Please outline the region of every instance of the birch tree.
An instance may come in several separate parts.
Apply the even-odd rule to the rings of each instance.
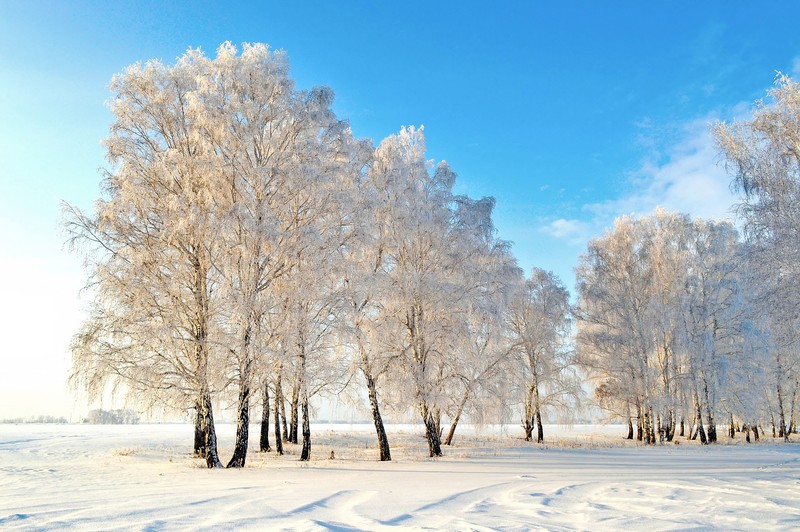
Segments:
[[[254,354],[251,346],[254,333],[265,326],[264,315],[270,307],[279,306],[281,298],[272,288],[277,278],[295,272],[307,255],[337,249],[337,238],[321,238],[329,232],[342,232],[340,220],[328,219],[342,201],[334,201],[340,180],[363,166],[363,159],[346,123],[339,121],[331,109],[334,94],[327,88],[315,88],[310,91],[296,91],[288,73],[288,64],[283,52],[271,52],[265,45],[245,45],[240,56],[230,43],[221,47],[198,97],[198,103],[207,109],[205,132],[228,171],[227,181],[219,194],[226,220],[229,254],[218,265],[226,279],[235,324],[239,338],[234,356],[239,388],[236,448],[229,466],[243,466],[246,454],[250,396],[253,389]]]
[[[685,348],[690,355],[688,359],[694,397],[696,420],[699,426],[702,422],[701,410],[704,411],[707,427],[705,434],[711,444],[717,440],[715,416],[729,370],[736,367],[732,360],[742,352],[740,346],[742,315],[739,282],[738,238],[735,230],[730,224],[695,220],[691,227],[691,235],[687,240],[685,302],[683,311]]]
[[[382,141],[376,151],[372,169],[386,186],[382,191],[387,207],[384,214],[388,231],[385,266],[392,291],[382,311],[404,379],[405,388],[401,394],[414,400],[425,427],[430,456],[441,456],[440,427],[443,381],[448,372],[446,367],[447,331],[452,319],[453,299],[459,295],[448,274],[453,267],[449,234],[451,191],[455,175],[446,163],[440,163],[432,173],[424,156],[425,148],[422,129],[406,128]]]
[[[343,319],[340,331],[342,342],[350,347],[353,371],[364,379],[372,418],[376,433],[380,461],[391,461],[391,450],[383,419],[381,408],[383,402],[382,385],[389,377],[390,371],[398,356],[390,342],[385,341],[387,330],[384,311],[390,298],[391,285],[389,275],[391,267],[388,251],[394,205],[392,201],[392,187],[399,185],[389,180],[391,176],[371,160],[368,170],[358,184],[358,193],[354,195],[353,233],[345,246],[341,247],[344,285],[341,293],[343,302]]]
[[[653,409],[652,384],[655,378],[652,369],[655,337],[652,333],[655,318],[653,304],[654,272],[649,261],[650,243],[643,226],[627,216],[616,220],[614,228],[601,238],[590,241],[587,254],[583,255],[576,271],[580,304],[577,341],[583,363],[600,381],[601,389],[612,390],[625,402],[627,411],[634,406],[644,436],[648,443],[653,443],[652,416]]]
[[[215,376],[220,372],[217,344],[219,305],[213,291],[218,282],[213,265],[219,254],[217,234],[219,221],[213,212],[214,179],[221,172],[215,154],[198,132],[198,115],[190,99],[205,66],[203,55],[191,50],[172,68],[157,62],[131,66],[112,80],[111,89],[115,93],[110,105],[115,120],[105,144],[110,165],[103,182],[104,194],[92,216],[67,206],[66,222],[72,243],[86,248],[91,287],[96,293],[93,311],[72,343],[74,379],[100,394],[106,377],[123,380],[130,392],[159,397],[181,395],[198,409],[208,467],[220,467],[212,409]]]
[[[522,424],[525,432],[525,441],[531,441],[534,426],[537,432],[536,441],[542,444],[544,440],[542,412],[548,399],[552,402],[565,396],[577,394],[578,389],[566,353],[566,340],[569,333],[570,315],[569,294],[558,278],[551,273],[533,267],[530,277],[523,282],[514,296],[509,312],[509,320],[514,339],[515,367],[512,374],[519,380],[524,391],[523,409],[524,413]]]
[[[800,240],[800,125],[800,85],[790,77],[779,73],[767,100],[756,102],[752,119],[744,122],[720,123],[714,127],[715,137],[728,169],[733,178],[733,187],[741,193],[741,201],[736,209],[745,221],[745,234],[752,263],[761,265],[764,279],[768,288],[761,293],[768,299],[765,307],[773,310],[775,329],[772,335],[773,370],[777,401],[780,430],[787,439],[786,422],[786,390],[797,386],[796,368],[800,365],[794,342],[785,333],[791,329],[777,324],[793,321],[794,310],[800,303],[800,295],[794,286],[800,260],[800,248],[796,245]]]
[[[511,349],[511,343],[505,330],[505,318],[511,295],[522,276],[515,259],[510,252],[510,243],[497,239],[492,217],[495,201],[490,197],[474,200],[465,196],[459,196],[454,199],[455,206],[451,230],[455,245],[452,250],[455,256],[451,275],[462,295],[459,312],[452,312],[456,317],[450,331],[453,354],[451,358],[452,378],[448,380],[446,411],[450,419],[450,428],[443,442],[447,445],[452,444],[457,426],[464,412],[470,412],[478,418],[483,418],[489,410],[497,411],[504,394],[497,392],[504,387],[499,383]]]

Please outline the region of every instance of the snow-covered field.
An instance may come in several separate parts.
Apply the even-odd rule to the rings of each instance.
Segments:
[[[545,448],[520,441],[517,428],[464,432],[454,448],[445,448],[446,457],[436,460],[425,459],[425,442],[419,427],[391,426],[390,433],[394,462],[378,463],[370,425],[314,425],[314,461],[298,463],[299,449],[290,445],[286,457],[251,452],[244,470],[207,470],[191,454],[192,426],[186,425],[89,426],[85,425],[0,425],[0,529],[262,529],[379,530],[389,528],[480,530],[499,529],[564,529],[619,530],[708,529],[787,530],[800,528],[800,444],[763,443],[746,446],[723,438],[723,444],[705,448],[682,440],[680,445],[637,446],[621,440],[622,427],[546,427],[554,443]],[[230,454],[234,429],[228,424],[218,427],[223,455]],[[250,445],[257,445],[257,429],[254,425]]]

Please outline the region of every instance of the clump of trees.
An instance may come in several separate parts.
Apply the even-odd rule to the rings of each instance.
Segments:
[[[671,441],[677,432],[683,437],[687,423],[694,426],[693,439],[698,432],[703,442],[716,440],[715,416],[721,409],[730,414],[747,414],[746,422],[755,423],[760,412],[744,412],[738,400],[739,383],[752,375],[754,359],[744,346],[744,339],[752,329],[752,318],[745,300],[747,294],[744,259],[735,229],[729,223],[692,220],[686,216],[658,210],[653,215],[640,218],[623,217],[602,237],[592,240],[577,270],[580,305],[577,340],[582,362],[597,380],[596,395],[603,405],[619,414],[629,422],[628,439],[633,437],[633,419],[637,419],[636,438],[653,444],[659,436]]]
[[[112,410],[94,409],[89,411],[85,422],[92,424],[138,424],[139,420],[138,414],[134,411],[130,409],[116,409]]]
[[[112,81],[114,122],[106,145],[110,166],[103,179],[103,194],[91,214],[65,206],[70,242],[84,253],[94,296],[91,311],[73,341],[73,383],[97,397],[115,385],[140,402],[195,411],[195,450],[212,467],[222,467],[214,425],[214,403],[220,399],[235,404],[236,440],[228,468],[245,466],[253,401],[261,404],[260,449],[266,451],[283,452],[284,442],[302,443],[301,461],[311,458],[310,401],[317,395],[349,394],[368,398],[381,461],[392,458],[383,422],[384,413],[416,411],[424,426],[430,456],[441,456],[445,423],[450,425],[444,444],[452,443],[461,415],[481,417],[519,410],[528,438],[534,421],[542,441],[542,416],[549,406],[567,405],[578,392],[566,342],[570,311],[567,292],[553,275],[536,269],[526,282],[506,242],[498,239],[492,222],[493,198],[473,199],[453,193],[456,174],[447,163],[426,160],[423,128],[406,127],[378,143],[354,138],[348,124],[333,113],[331,89],[296,90],[284,54],[257,43],[238,49],[226,42],[212,59],[192,49],[170,66],[154,61],[129,67]]]
[[[738,429],[758,439],[763,426],[771,426],[772,435],[786,439],[795,431],[800,373],[797,265],[800,261],[800,232],[800,85],[780,74],[767,102],[758,102],[751,121],[714,126],[715,137],[742,200],[737,209],[744,222],[744,240],[729,223],[697,220],[658,209],[652,216],[618,218],[613,229],[590,242],[577,270],[579,301],[577,344],[581,361],[596,381],[596,396],[605,407],[629,422],[628,438],[633,438],[635,418],[637,438],[652,443],[658,435],[669,440],[691,427],[690,437],[709,444],[717,440],[717,423],[728,423],[731,438]]]

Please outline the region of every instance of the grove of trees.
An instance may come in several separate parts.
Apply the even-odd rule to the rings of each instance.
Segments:
[[[212,59],[192,49],[170,66],[157,61],[130,66],[111,81],[113,124],[105,143],[109,163],[93,213],[65,205],[65,221],[71,244],[84,254],[92,307],[72,343],[73,383],[95,397],[117,388],[138,404],[194,412],[196,453],[211,467],[221,467],[214,420],[215,403],[231,404],[237,424],[235,446],[227,467],[246,465],[252,408],[261,414],[260,450],[283,453],[284,443],[302,444],[301,461],[311,458],[313,398],[338,397],[369,405],[381,461],[392,458],[383,416],[414,413],[424,428],[430,457],[454,441],[459,420],[520,422],[526,440],[544,441],[543,417],[579,409],[590,381],[602,406],[623,419],[648,443],[689,430],[713,443],[719,419],[757,432],[768,421],[786,438],[793,427],[798,383],[795,324],[798,302],[792,269],[797,262],[793,218],[797,203],[781,196],[782,189],[798,195],[796,143],[784,129],[797,136],[797,86],[783,78],[774,94],[779,104],[759,108],[752,123],[717,127],[718,139],[745,197],[742,209],[748,226],[744,243],[731,225],[659,211],[648,217],[618,219],[613,230],[592,241],[577,270],[579,306],[573,309],[566,286],[553,274],[534,267],[526,279],[505,241],[498,239],[492,220],[494,198],[473,199],[453,192],[457,173],[446,163],[427,160],[423,128],[405,127],[378,143],[354,137],[347,122],[335,116],[330,88],[295,89],[286,55],[261,44],[234,46],[226,42]]]
[[[628,438],[633,438],[635,419],[637,438],[653,443],[657,437],[671,440],[677,433],[709,443],[717,441],[717,423],[726,423],[731,437],[738,428],[758,440],[763,426],[771,427],[772,435],[788,440],[796,425],[800,380],[799,323],[800,295],[796,266],[800,263],[800,95],[800,84],[779,74],[769,102],[757,102],[751,121],[715,124],[714,134],[736,189],[743,195],[737,209],[744,223],[744,239],[730,223],[702,220],[658,209],[652,215],[638,218],[621,217],[606,234],[591,241],[577,269],[579,308],[577,315],[576,345],[580,362],[597,385],[596,396],[603,406],[629,422]]]
[[[136,412],[130,409],[118,409],[112,410],[94,409],[89,411],[88,416],[85,420],[86,423],[95,424],[137,424],[139,421],[139,417]]]
[[[103,195],[90,215],[67,205],[66,222],[72,244],[85,253],[93,298],[91,312],[73,341],[74,383],[98,397],[115,385],[140,403],[195,410],[195,449],[212,468],[221,466],[214,424],[214,401],[222,398],[235,404],[236,442],[228,467],[244,467],[249,439],[250,412],[254,399],[261,405],[261,450],[270,450],[270,427],[278,454],[286,441],[302,444],[301,460],[311,457],[310,400],[317,395],[349,394],[368,397],[382,461],[391,457],[383,413],[416,411],[425,428],[430,456],[442,454],[443,421],[451,423],[445,443],[452,443],[461,414],[512,408],[513,403],[489,401],[508,383],[520,388],[520,407],[535,390],[536,409],[525,403],[524,422],[530,424],[548,402],[558,403],[569,309],[567,292],[552,275],[534,271],[535,289],[528,286],[506,243],[497,239],[491,217],[494,199],[475,200],[452,192],[457,174],[444,162],[435,165],[426,159],[423,129],[403,128],[377,145],[353,137],[347,123],[335,117],[330,89],[295,90],[285,54],[260,45],[244,45],[242,51],[224,43],[213,60],[192,49],[171,67],[155,61],[131,66],[112,80],[114,121],[106,145],[110,166],[103,181]]]

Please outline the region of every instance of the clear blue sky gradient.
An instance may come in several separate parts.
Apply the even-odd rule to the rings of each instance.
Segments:
[[[30,345],[28,357],[40,367],[53,357],[63,383],[68,335],[80,321],[75,293],[83,281],[78,259],[61,248],[59,200],[90,208],[100,189],[97,169],[105,164],[100,144],[112,119],[104,105],[109,79],[131,63],[156,58],[170,64],[189,47],[200,47],[212,56],[220,42],[262,42],[288,51],[298,88],[327,84],[337,93],[336,112],[349,120],[356,135],[379,140],[404,125],[425,125],[429,158],[448,161],[459,174],[458,192],[498,198],[495,219],[501,238],[512,240],[522,268],[536,265],[557,272],[571,288],[575,264],[589,237],[600,234],[618,214],[650,211],[658,202],[699,215],[725,216],[733,200],[707,134],[707,122],[745,115],[751,102],[765,94],[778,70],[792,74],[800,64],[797,25],[800,3],[707,2],[550,2],[259,2],[225,5],[221,2],[48,2],[5,0],[0,3],[0,261],[6,265],[3,280],[18,287],[4,306],[29,309],[29,321],[56,320],[64,327],[45,353],[22,337],[20,311],[0,315],[0,337],[17,337],[0,350],[3,361]],[[39,316],[21,288],[33,282],[31,272],[39,273],[40,297],[56,309]]]

